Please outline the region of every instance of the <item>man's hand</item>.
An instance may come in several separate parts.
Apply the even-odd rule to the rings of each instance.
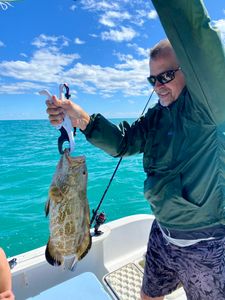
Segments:
[[[49,119],[52,125],[58,125],[62,123],[65,115],[66,114],[70,117],[72,124],[73,127],[76,127],[82,129],[80,130],[85,130],[90,120],[90,116],[79,106],[71,101],[72,100],[60,100],[55,96],[52,97],[52,102],[49,100],[46,101],[47,109],[46,111],[49,116]]]

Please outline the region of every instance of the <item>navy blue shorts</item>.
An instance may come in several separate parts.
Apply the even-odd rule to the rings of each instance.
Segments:
[[[162,235],[161,231],[158,226],[156,221],[154,221],[151,229],[146,257],[145,269],[142,287],[143,292],[148,296],[155,297],[165,296],[175,290],[180,283],[182,284],[187,296],[187,300],[225,300],[225,239],[218,239],[207,241],[202,241],[193,245],[185,247],[179,247],[168,243]]]

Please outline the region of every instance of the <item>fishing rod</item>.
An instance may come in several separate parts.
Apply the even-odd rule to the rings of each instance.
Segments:
[[[91,219],[90,226],[92,226],[93,222],[96,221],[94,228],[95,235],[99,235],[102,233],[99,230],[100,225],[101,225],[105,222],[106,218],[104,213],[100,213],[98,216],[98,212],[108,190],[117,171],[122,161],[123,157],[124,156],[121,156],[110,179],[108,184],[102,196],[96,209],[94,210],[93,208],[92,213],[92,217]],[[143,115],[145,111],[148,106],[154,92],[154,88],[150,95],[143,110],[141,114],[141,116]]]

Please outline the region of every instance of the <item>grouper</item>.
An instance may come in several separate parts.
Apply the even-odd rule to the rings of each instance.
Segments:
[[[49,225],[50,237],[45,252],[46,260],[52,265],[62,265],[67,269],[73,270],[77,261],[83,258],[87,253],[91,246],[90,223],[90,217],[89,206],[87,198],[87,170],[85,156],[71,157],[68,151],[66,149],[57,166],[49,191],[49,198],[46,204],[46,215],[49,215],[50,219]]]

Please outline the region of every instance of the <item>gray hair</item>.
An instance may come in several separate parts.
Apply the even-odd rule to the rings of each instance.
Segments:
[[[167,39],[163,39],[165,40],[162,40],[158,43],[152,48],[150,50],[150,59],[152,59],[153,60],[158,58],[161,57],[167,56],[169,52],[173,52],[175,54],[172,46],[169,40]]]

